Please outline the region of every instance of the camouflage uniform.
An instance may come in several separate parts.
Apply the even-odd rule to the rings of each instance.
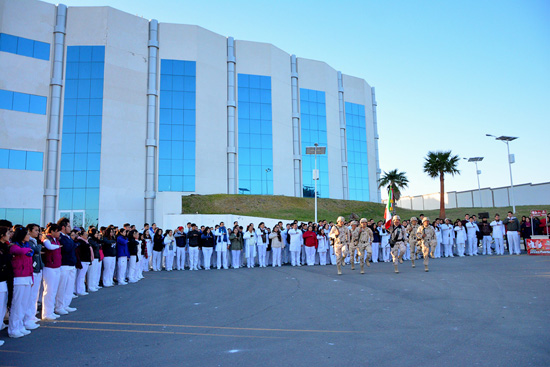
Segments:
[[[417,258],[417,254],[418,254],[422,253],[421,248],[420,246],[416,246],[417,244],[417,238],[416,234],[420,226],[421,225],[415,224],[414,226],[411,222],[411,224],[408,225],[406,230],[409,236],[408,241],[410,245],[410,249],[411,257],[412,267],[415,267],[415,259]],[[411,221],[412,222],[412,218]]]
[[[424,261],[425,270],[428,271],[428,266],[430,250],[433,252],[437,244],[437,240],[435,230],[431,225],[424,227],[423,225],[418,228],[416,235],[419,245],[421,245]]]
[[[354,270],[355,268],[355,262],[357,261],[357,257],[355,255],[358,245],[359,240],[359,236],[361,231],[359,227],[354,228],[356,229],[351,229],[350,231],[351,239],[349,245],[349,250],[348,252],[350,257],[351,269]]]
[[[346,249],[349,243],[351,238],[350,234],[350,230],[344,225],[340,226],[334,225],[331,230],[329,236],[334,239],[334,250],[337,260],[338,273],[341,274],[341,266],[343,265],[346,254]]]
[[[406,248],[404,243],[405,239],[405,228],[401,225],[395,226],[392,224],[388,231],[390,234],[390,239],[391,253],[393,260],[394,265],[397,273],[397,268],[398,262],[402,262],[402,258],[406,251]]]
[[[370,266],[370,259],[372,255],[372,248],[373,234],[371,229],[367,227],[363,228],[361,226],[358,242],[358,253],[360,261],[361,273],[364,273],[364,263],[366,260],[367,266]],[[366,254],[366,259],[364,258]]]

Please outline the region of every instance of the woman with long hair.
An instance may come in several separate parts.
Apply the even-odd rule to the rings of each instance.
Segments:
[[[139,245],[138,241],[139,237],[139,233],[136,229],[129,231],[128,238],[128,248],[130,257],[129,261],[128,272],[128,277],[129,283],[135,283],[138,281],[136,271],[138,264],[138,249]]]
[[[102,242],[102,250],[104,255],[103,262],[103,267],[102,282],[104,287],[113,287],[113,282],[114,274],[116,263],[116,241],[115,234],[113,226],[108,226],[105,230],[103,235]]]
[[[91,227],[88,231],[88,242],[93,252],[93,256],[91,264],[88,270],[87,277],[88,292],[95,292],[99,290],[99,278],[101,273],[100,248],[99,232],[96,227]]]
[[[118,231],[116,240],[117,254],[117,275],[118,285],[127,285],[126,278],[126,273],[128,262],[130,256],[128,248],[128,242],[126,229],[123,227]]]
[[[319,255],[320,265],[325,266],[327,261],[327,253],[329,245],[328,244],[328,238],[323,228],[320,228],[317,232],[318,249],[317,250]]]
[[[0,315],[4,316],[6,314],[8,301],[8,282],[11,282],[13,279],[13,270],[11,260],[12,256],[9,250],[9,243],[11,232],[8,227],[2,226],[0,229]],[[4,344],[4,341],[0,341],[0,346]]]
[[[233,268],[236,269],[241,267],[241,254],[243,247],[243,236],[239,228],[239,226],[235,226],[231,232],[229,237],[230,243],[232,261]]]
[[[55,223],[49,223],[46,228],[43,240],[45,251],[43,258],[44,262],[43,278],[44,284],[44,289],[42,301],[42,320],[55,320],[60,316],[53,312],[55,308],[55,300],[58,290],[60,278],[60,270],[62,259],[60,244],[58,240],[60,235],[60,227]]]
[[[273,255],[272,258],[272,266],[274,267],[278,266],[281,267],[281,252],[285,245],[282,236],[281,231],[278,225],[275,225],[272,231],[269,236],[269,238],[271,241],[271,246]]]
[[[164,249],[164,243],[162,234],[162,230],[161,228],[157,228],[154,235],[153,242],[153,271],[161,271],[162,261],[162,252]]]
[[[254,230],[254,227],[252,223],[250,223],[247,228],[247,231],[243,234],[243,238],[245,245],[245,256],[248,268],[252,268],[255,266],[256,246],[256,234]]]
[[[78,261],[77,266],[76,287],[76,291],[77,295],[82,296],[87,295],[85,282],[87,273],[91,264],[93,260],[93,250],[90,245],[88,241],[88,233],[85,231],[81,231],[78,236],[77,241],[78,245],[77,250],[77,255]],[[91,286],[88,282],[88,288]]]
[[[213,249],[216,245],[214,234],[212,232],[212,228],[206,227],[203,232],[201,236],[201,247],[203,255],[203,262],[205,270],[210,270],[211,265],[211,261]]]
[[[315,262],[315,253],[318,246],[317,235],[313,230],[313,226],[309,225],[306,232],[304,232],[302,236],[304,240],[305,249],[306,253],[306,260],[308,266],[313,266]]]
[[[141,264],[142,266],[143,272],[148,272],[152,267],[152,255],[153,241],[151,237],[151,233],[150,230],[146,230],[143,232],[142,247],[142,255],[144,259]]]

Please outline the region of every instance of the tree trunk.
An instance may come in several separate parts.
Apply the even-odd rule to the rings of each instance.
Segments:
[[[442,173],[440,173],[440,213],[439,217],[444,220],[446,216],[445,213],[445,204],[444,197],[445,199],[444,180],[444,174]]]

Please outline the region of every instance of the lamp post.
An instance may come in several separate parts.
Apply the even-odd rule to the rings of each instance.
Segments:
[[[476,171],[478,187],[479,196],[480,202],[480,206],[483,207],[482,198],[480,187],[480,180],[479,176],[481,173],[481,172],[478,168],[478,162],[482,161],[485,158],[483,157],[474,157],[470,158],[462,158],[470,162],[474,162],[476,167]]]
[[[511,187],[510,194],[511,202],[514,214],[516,213],[516,210],[514,196],[514,191],[511,164],[515,162],[515,160],[514,156],[510,154],[509,143],[509,142],[517,139],[517,137],[503,136],[497,137],[493,135],[489,134],[485,135],[489,137],[494,137],[495,139],[503,142],[507,145],[508,159],[509,168],[510,180]]]
[[[319,179],[319,173],[317,169],[317,156],[318,154],[323,155],[326,153],[326,147],[320,147],[316,142],[313,147],[306,147],[306,153],[307,155],[311,155],[313,154],[315,158],[315,168],[313,171],[313,179],[315,182],[314,194],[315,208],[315,223],[317,223],[317,182]]]
[[[272,171],[270,170],[272,169],[268,168],[265,170],[266,174],[266,195],[269,195],[268,184],[268,173]]]

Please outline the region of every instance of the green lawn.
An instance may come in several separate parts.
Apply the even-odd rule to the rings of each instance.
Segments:
[[[217,194],[215,195],[194,195],[182,197],[182,214],[235,214],[260,217],[307,221],[314,219],[314,198],[300,198],[280,196],[246,195],[233,195]],[[377,219],[383,219],[385,206],[381,204],[365,202],[329,199],[318,199],[318,218],[333,221],[340,215],[350,218],[353,214],[360,218],[363,217]],[[446,216],[452,219],[463,218],[465,213],[476,214],[480,212],[488,212],[491,217],[496,213],[503,215],[512,208],[504,207],[502,208],[470,208],[450,209],[446,210]],[[518,216],[527,215],[531,209],[550,209],[543,206],[517,206]],[[420,215],[419,211],[396,208],[396,213],[403,218]],[[423,214],[433,219],[439,216],[439,210],[423,211]]]

